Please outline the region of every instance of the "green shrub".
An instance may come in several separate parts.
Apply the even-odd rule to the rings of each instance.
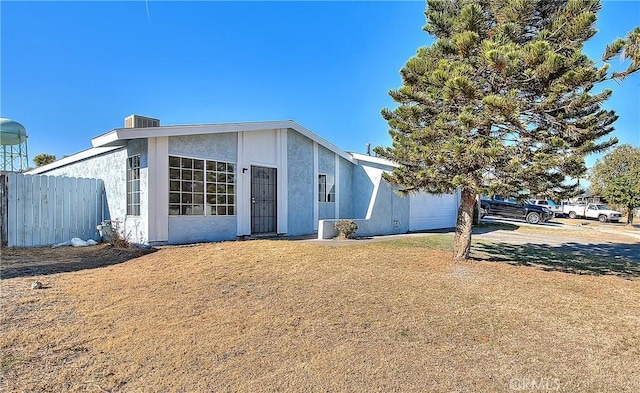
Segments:
[[[338,220],[335,224],[335,229],[340,233],[339,237],[348,239],[353,238],[355,233],[358,228],[357,224],[351,220]]]

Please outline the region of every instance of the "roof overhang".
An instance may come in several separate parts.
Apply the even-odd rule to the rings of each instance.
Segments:
[[[197,125],[182,125],[141,128],[119,128],[94,138],[91,140],[93,148],[102,147],[115,147],[125,145],[127,140],[146,138],[178,136],[210,134],[236,132],[246,132],[277,129],[292,129],[332,151],[350,162],[354,162],[352,155],[339,148],[325,139],[316,134],[292,120],[286,120],[284,121],[275,121],[232,123],[211,124]]]
[[[102,146],[88,149],[52,162],[52,163],[41,166],[26,172],[26,174],[42,174],[54,169],[76,162],[122,148],[122,146]]]
[[[363,154],[355,153],[350,153],[355,160],[388,166],[392,168],[400,167],[400,164],[381,157],[372,156]]]

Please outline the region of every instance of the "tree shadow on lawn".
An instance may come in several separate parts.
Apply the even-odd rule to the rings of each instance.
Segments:
[[[0,263],[0,279],[8,279],[20,277],[28,277],[53,274],[99,268],[118,264],[141,256],[156,251],[156,249],[118,248],[103,244],[89,247],[62,247],[54,249],[50,247],[15,248],[3,248]]]
[[[499,262],[522,266],[532,266],[547,271],[556,271],[584,275],[613,275],[628,279],[640,277],[640,245],[622,244],[610,244],[606,243],[598,244],[565,243],[559,246],[542,245],[529,243],[520,245],[501,243],[493,243],[477,242],[472,245],[472,258],[480,261]]]

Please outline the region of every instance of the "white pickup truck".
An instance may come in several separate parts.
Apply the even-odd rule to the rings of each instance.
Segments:
[[[619,222],[622,217],[622,213],[617,211],[611,210],[607,205],[594,203],[590,203],[586,205],[564,205],[563,209],[564,213],[573,219],[578,217],[598,219],[601,222]]]

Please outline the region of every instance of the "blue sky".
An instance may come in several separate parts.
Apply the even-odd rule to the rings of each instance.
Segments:
[[[20,122],[27,127],[30,158],[42,152],[62,157],[89,148],[91,138],[123,125],[123,117],[133,113],[160,118],[162,125],[293,119],[345,150],[363,152],[368,141],[374,146],[390,144],[386,122],[380,117],[380,109],[395,106],[387,93],[401,84],[399,70],[419,47],[430,44],[430,37],[423,32],[425,3],[421,1],[391,2],[167,2],[163,1],[109,2],[27,2],[1,1],[0,6],[0,83],[0,115]],[[610,81],[601,86],[615,89],[613,97],[606,105],[620,114],[614,135],[622,142],[640,146],[640,75],[634,75],[620,85]],[[604,1],[598,24],[600,33],[584,48],[593,59],[599,57],[605,45],[640,24],[640,1]],[[597,157],[593,156],[587,161],[590,166]],[[616,61],[613,66],[625,68]]]

